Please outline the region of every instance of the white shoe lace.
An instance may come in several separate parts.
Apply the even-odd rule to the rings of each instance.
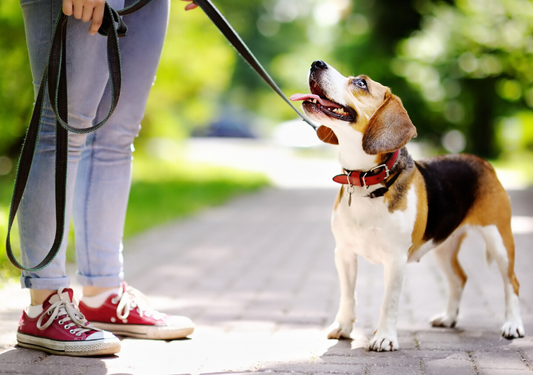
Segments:
[[[101,330],[88,324],[88,322],[84,316],[76,307],[74,303],[69,298],[67,293],[63,293],[63,287],[56,292],[60,299],[50,305],[50,306],[40,317],[37,322],[37,329],[44,330],[50,326],[55,319],[62,318],[57,322],[61,325],[65,324],[64,329],[70,329],[70,333],[79,337],[83,333],[90,331],[101,331]],[[47,321],[43,324],[43,319],[46,315],[50,316]]]
[[[115,305],[118,301],[117,311],[117,317],[122,320],[126,320],[132,310],[136,309],[140,316],[152,317],[155,319],[160,319],[166,315],[158,312],[151,307],[149,302],[145,295],[138,290],[130,286],[121,287],[118,295],[111,300]]]

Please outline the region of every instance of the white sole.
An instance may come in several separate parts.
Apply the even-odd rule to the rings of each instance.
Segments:
[[[85,356],[112,355],[117,353],[121,350],[121,345],[119,339],[105,339],[81,341],[60,341],[29,335],[17,332],[17,337],[18,345],[22,347],[40,350],[51,354],[71,356]]]
[[[185,338],[186,337],[194,332],[194,327],[186,327],[177,329],[177,328],[170,326],[137,325],[104,323],[91,321],[90,324],[95,327],[99,328],[117,335],[145,339],[152,339],[169,340]]]

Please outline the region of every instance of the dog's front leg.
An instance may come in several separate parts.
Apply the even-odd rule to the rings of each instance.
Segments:
[[[384,263],[385,288],[378,326],[371,341],[369,343],[369,349],[376,351],[393,351],[399,349],[396,326],[399,307],[399,301],[403,284],[406,265],[407,261],[407,257],[395,257]]]
[[[357,272],[357,255],[350,250],[342,250],[338,248],[335,251],[335,262],[340,282],[340,289],[341,293],[340,300],[339,309],[334,322],[329,326],[327,337],[330,339],[349,338],[355,321],[355,287]]]

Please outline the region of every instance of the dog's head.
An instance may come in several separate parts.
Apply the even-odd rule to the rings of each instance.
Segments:
[[[314,120],[322,124],[317,131],[318,137],[324,142],[338,144],[340,138],[347,132],[354,131],[362,133],[362,147],[365,154],[374,155],[393,152],[405,146],[410,139],[417,136],[417,132],[399,98],[391,93],[390,89],[364,75],[353,77],[345,77],[323,61],[315,61],[312,65],[309,77],[309,83],[311,94],[296,94],[290,97],[294,101],[303,101],[302,106],[306,114]]]

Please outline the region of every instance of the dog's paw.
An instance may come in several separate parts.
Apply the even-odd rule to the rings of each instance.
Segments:
[[[456,325],[457,321],[457,317],[456,315],[452,315],[445,313],[436,316],[432,318],[430,322],[433,327],[435,327],[454,328]]]
[[[350,338],[350,336],[353,326],[353,322],[352,322],[348,324],[343,324],[337,321],[336,321],[328,327],[327,332],[327,339],[331,339]]]
[[[378,352],[385,351],[394,351],[399,349],[398,339],[396,335],[383,335],[376,333],[373,339],[369,342],[368,347],[369,350],[378,351]]]
[[[517,338],[521,338],[525,336],[525,331],[523,325],[521,321],[509,321],[503,324],[501,331],[502,331],[502,336],[505,338],[510,339]]]

